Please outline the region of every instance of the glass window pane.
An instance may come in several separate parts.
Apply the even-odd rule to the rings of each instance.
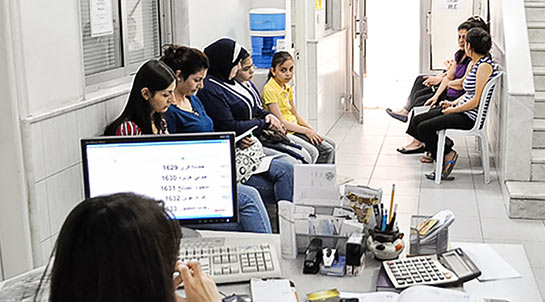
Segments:
[[[93,0],[80,0],[81,12],[83,49],[85,76],[122,67],[122,55],[120,29],[120,12],[118,0],[107,0],[101,1]],[[113,33],[92,35],[91,30],[91,1],[103,5],[107,1],[111,1],[111,5],[113,26]]]
[[[158,0],[126,0],[127,16],[127,26],[128,56],[130,64],[142,62],[151,58],[160,56],[160,41],[159,18],[159,13]]]

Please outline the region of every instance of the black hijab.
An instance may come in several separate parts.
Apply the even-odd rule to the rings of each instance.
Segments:
[[[231,69],[239,63],[242,59],[243,53],[241,50],[242,46],[232,39],[227,38],[223,38],[216,41],[205,48],[204,51],[209,60],[210,66],[208,74],[224,82],[234,84],[234,80],[229,80],[229,76]]]

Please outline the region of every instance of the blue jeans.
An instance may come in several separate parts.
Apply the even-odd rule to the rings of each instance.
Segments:
[[[272,231],[268,214],[258,191],[250,186],[239,184],[237,187],[237,193],[239,217],[239,221],[236,223],[222,223],[195,225],[188,225],[188,227],[199,229],[203,229],[223,231],[242,231],[260,233],[271,233]]]
[[[277,201],[283,200],[292,201],[293,197],[293,164],[281,157],[272,160],[268,171],[263,173],[252,175],[248,181],[245,184],[256,188],[259,192],[263,201],[267,204],[276,204]]]

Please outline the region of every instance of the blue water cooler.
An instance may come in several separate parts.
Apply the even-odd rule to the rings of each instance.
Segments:
[[[286,11],[282,9],[270,8],[251,9],[249,13],[250,19],[250,31],[252,50],[252,58],[255,65],[259,68],[269,68],[273,56],[277,49],[278,45],[284,41],[286,34]]]

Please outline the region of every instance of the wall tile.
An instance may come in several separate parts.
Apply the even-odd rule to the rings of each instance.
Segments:
[[[50,238],[40,241],[41,257],[35,265],[36,267],[46,265],[49,260],[53,246]]]
[[[102,135],[107,123],[106,120],[105,103],[99,103],[92,106],[87,107],[77,111],[76,113],[77,127],[77,137],[80,139],[86,137],[91,137],[98,136]]]
[[[38,228],[40,241],[42,241],[51,236],[50,218],[47,189],[46,180],[38,182],[35,186],[36,192],[36,197],[38,221],[38,225],[33,227]]]
[[[73,207],[83,199],[82,188],[81,163],[65,170],[58,174],[51,177],[46,180],[49,205],[49,210],[51,225],[51,233],[53,234],[58,232],[67,215]]]
[[[30,147],[32,151],[32,164],[34,172],[34,180],[40,180],[46,176],[45,172],[44,149],[43,142],[43,138],[42,123],[34,123],[36,124],[31,124],[30,128],[31,134],[31,145]]]
[[[116,98],[110,100],[105,103],[106,117],[106,124],[108,124],[114,121],[120,114],[124,108],[126,102],[128,97],[128,95],[123,95]]]
[[[77,163],[79,158],[79,141],[77,137],[77,126],[74,112],[71,112],[46,120],[42,123],[44,151],[43,158],[45,165],[45,169],[46,177]]]

